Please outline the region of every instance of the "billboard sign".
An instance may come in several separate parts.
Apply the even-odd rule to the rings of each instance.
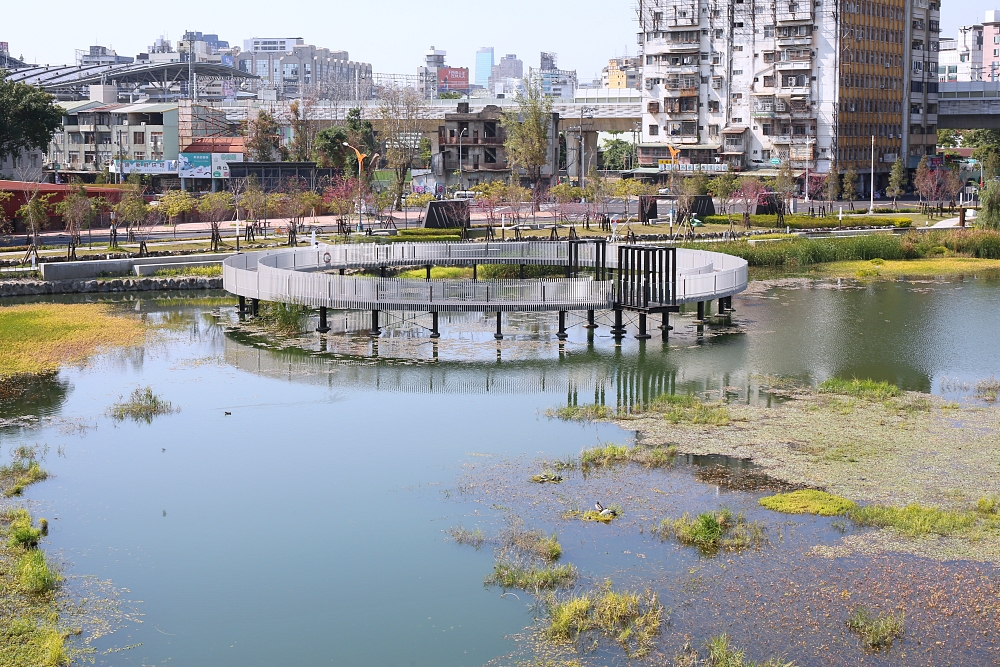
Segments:
[[[465,68],[443,67],[438,69],[438,89],[444,91],[467,91],[469,88],[469,70]]]
[[[178,175],[182,178],[212,178],[212,158],[210,153],[181,153],[178,162]]]
[[[242,153],[211,153],[211,176],[214,178],[230,178],[229,162],[244,162],[244,157]]]
[[[178,160],[118,160],[116,159],[111,161],[109,168],[109,173],[116,173],[129,174],[133,173],[154,175],[167,174],[176,175],[178,172]]]

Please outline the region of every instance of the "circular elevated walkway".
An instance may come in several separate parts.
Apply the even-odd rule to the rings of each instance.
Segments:
[[[638,285],[647,308],[671,309],[680,304],[724,298],[743,291],[747,285],[747,262],[740,258],[707,250],[671,249],[669,262],[621,265],[619,257],[637,256],[620,253],[618,245],[568,241],[520,241],[479,243],[415,243],[320,245],[313,248],[251,252],[228,257],[223,264],[224,289],[244,298],[337,309],[495,312],[593,310],[631,307],[621,296]],[[600,278],[584,277],[500,280],[440,279],[425,280],[340,274],[343,270],[423,266],[469,266],[484,264],[564,266],[570,272],[592,267]],[[653,247],[620,246],[638,252],[667,252]],[[646,285],[659,280],[652,289]]]

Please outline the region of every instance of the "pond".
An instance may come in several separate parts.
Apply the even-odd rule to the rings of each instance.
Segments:
[[[546,409],[576,402],[629,406],[665,393],[716,392],[733,401],[773,401],[766,388],[772,375],[813,383],[831,376],[886,379],[904,388],[962,399],[972,382],[1000,371],[1000,292],[996,283],[968,278],[886,283],[776,281],[735,299],[732,323],[696,328],[690,312],[673,317],[669,340],[613,342],[604,316],[595,334],[574,323],[565,345],[555,341],[556,319],[543,314],[511,316],[498,352],[492,317],[442,315],[442,338],[434,343],[420,318],[383,322],[384,336],[375,342],[363,333],[364,314],[334,314],[329,336],[312,334],[285,341],[239,326],[230,300],[166,295],[121,302],[163,328],[143,350],[104,354],[82,368],[66,368],[15,404],[3,404],[0,419],[39,416],[37,423],[0,430],[4,453],[20,443],[48,446],[45,466],[54,476],[25,492],[36,515],[49,517],[51,529],[45,548],[59,557],[67,574],[111,580],[132,618],[117,632],[97,641],[99,665],[246,665],[311,664],[450,667],[481,665],[524,650],[521,634],[541,612],[528,595],[483,586],[495,558],[489,543],[479,550],[452,542],[447,531],[455,526],[478,527],[491,536],[517,515],[530,527],[556,533],[584,582],[655,588],[671,617],[660,644],[666,655],[724,630],[752,649],[757,660],[778,652],[800,664],[907,664],[902,654],[922,655],[914,661],[993,665],[992,628],[985,639],[953,645],[955,630],[972,635],[974,623],[959,612],[950,629],[928,620],[924,646],[908,639],[894,652],[867,657],[844,642],[840,617],[824,617],[823,598],[876,596],[885,585],[904,590],[919,572],[945,586],[959,570],[909,557],[809,559],[811,546],[835,543],[847,529],[831,519],[770,514],[755,504],[765,491],[731,491],[698,471],[728,461],[680,458],[667,470],[613,470],[586,477],[571,472],[561,485],[527,485],[541,458],[552,460],[604,442],[626,443],[636,435],[612,425],[571,423],[545,417]],[[726,506],[767,524],[769,550],[710,558],[648,532],[660,518]],[[119,397],[147,384],[181,410],[146,423],[115,423],[104,414]],[[629,501],[625,515],[606,527],[562,519],[566,503]],[[988,566],[965,564],[960,571],[993,581],[997,574]],[[955,604],[959,584],[937,592],[939,605]],[[790,592],[800,614],[779,613]],[[907,590],[913,605],[933,590]]]

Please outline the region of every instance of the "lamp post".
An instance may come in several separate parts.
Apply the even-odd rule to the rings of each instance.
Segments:
[[[459,151],[458,155],[459,171],[459,191],[464,190],[463,185],[463,166],[462,143],[462,137],[467,133],[468,129],[467,127],[462,129],[458,136],[459,142]]]
[[[355,152],[358,163],[358,202],[359,224],[359,231],[363,231],[362,208],[362,197],[361,184],[363,163],[367,155],[362,153],[356,148],[347,142],[343,142],[343,146],[351,148]]]
[[[597,111],[597,107],[592,107],[583,105],[580,109],[579,144],[580,158],[580,174],[579,185],[582,190],[585,186],[585,176],[586,166],[585,162],[586,156],[584,134],[584,129],[583,120],[586,113],[588,118],[592,118],[595,111]]]
[[[872,134],[871,141],[871,168],[870,191],[870,202],[869,215],[874,214],[874,189],[875,167],[875,136]]]

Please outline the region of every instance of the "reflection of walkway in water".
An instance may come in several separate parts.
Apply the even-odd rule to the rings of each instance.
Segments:
[[[698,354],[700,350],[685,347],[669,350],[658,343],[649,347],[640,342],[638,350],[626,352],[607,341],[600,347],[525,341],[528,351],[519,358],[487,361],[438,360],[424,356],[387,358],[376,343],[359,336],[344,338],[365,341],[357,346],[355,354],[331,353],[319,346],[308,349],[292,346],[276,349],[271,342],[254,341],[241,332],[230,332],[225,338],[224,361],[244,371],[273,378],[352,390],[421,393],[476,394],[526,394],[551,392],[565,397],[567,405],[595,403],[621,409],[645,403],[664,393],[711,392],[715,395],[738,395],[742,400],[764,398],[745,378],[732,378],[727,361],[718,361],[707,367],[700,361],[713,355]],[[513,355],[516,342],[504,342],[504,353]],[[683,358],[694,362],[686,366],[680,363]],[[420,346],[439,345],[425,341]]]

